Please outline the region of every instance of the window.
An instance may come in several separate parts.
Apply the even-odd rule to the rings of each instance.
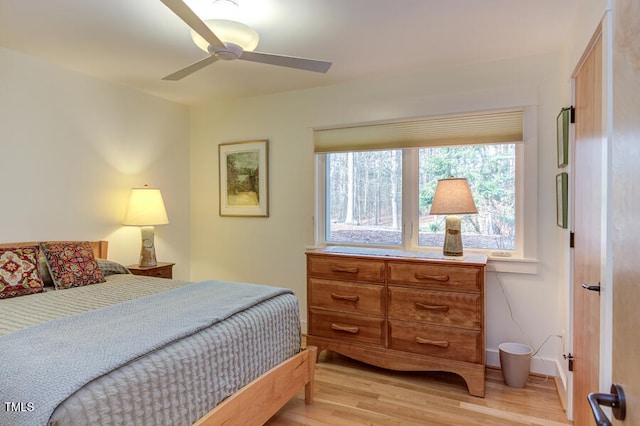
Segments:
[[[319,208],[318,237],[320,244],[339,245],[362,245],[396,247],[405,249],[442,248],[446,217],[429,215],[437,180],[453,176],[467,178],[479,213],[461,216],[464,248],[493,252],[522,254],[523,222],[524,213],[518,198],[522,199],[523,161],[522,157],[524,151],[522,129],[519,138],[508,136],[493,143],[489,136],[478,142],[468,139],[457,145],[452,137],[444,144],[429,142],[422,147],[416,142],[400,149],[388,149],[390,144],[365,142],[366,150],[357,150],[359,141],[353,142],[354,128],[349,128],[350,135],[347,139],[352,143],[332,142],[331,147],[324,152],[316,147],[318,163],[318,200]],[[519,111],[520,126],[522,126],[523,112]],[[372,149],[379,146],[385,149]],[[342,129],[330,129],[335,132]]]
[[[327,154],[326,162],[327,166],[326,197],[327,206],[326,235],[326,242],[386,245],[397,246],[402,245],[401,227],[402,223],[402,150],[386,150]]]
[[[464,247],[469,248],[496,250],[515,250],[515,222],[516,216],[515,193],[515,144],[486,144],[419,149],[419,172],[417,178],[419,183],[418,204],[418,246],[435,247],[442,246],[445,227],[445,216],[430,216],[429,211],[434,195],[437,180],[454,176],[467,178],[479,214],[461,215],[461,226]]]

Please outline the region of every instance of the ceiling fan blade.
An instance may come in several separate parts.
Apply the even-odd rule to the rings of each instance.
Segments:
[[[192,64],[161,79],[163,80],[176,81],[186,77],[195,72],[217,61],[217,59],[214,55],[206,58]]]
[[[304,58],[279,55],[252,51],[244,51],[238,59],[261,63],[287,67],[317,72],[326,73],[332,64],[331,62],[319,60]]]
[[[161,0],[164,4],[180,18],[191,28],[209,43],[209,44],[224,48],[225,45],[211,30],[182,0]]]

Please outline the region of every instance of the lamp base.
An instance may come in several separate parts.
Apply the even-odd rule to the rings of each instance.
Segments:
[[[461,221],[459,217],[455,215],[451,215],[446,217],[446,227],[443,251],[444,256],[463,256],[463,248],[461,236]]]
[[[157,266],[156,256],[154,242],[154,226],[145,226],[141,228],[142,243],[140,256],[139,265],[143,267]]]

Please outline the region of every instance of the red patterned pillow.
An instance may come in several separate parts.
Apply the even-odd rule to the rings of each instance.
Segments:
[[[40,245],[44,253],[55,286],[58,290],[98,283],[105,282],[104,276],[95,259],[92,248],[88,242],[72,242],[41,242]]]
[[[37,246],[30,247],[0,248],[0,299],[26,295],[44,291],[43,283],[38,271],[38,262],[39,250]]]

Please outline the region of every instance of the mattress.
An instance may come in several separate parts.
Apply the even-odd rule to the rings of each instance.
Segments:
[[[106,425],[190,425],[227,397],[263,373],[299,351],[300,343],[299,309],[297,299],[293,294],[287,293],[271,298],[200,331],[147,354],[86,383],[57,406],[44,424],[57,425],[97,424]],[[0,316],[0,329],[4,335],[46,321],[185,286],[189,282],[128,275],[108,276],[106,283],[59,291],[31,295],[2,301],[2,312]],[[28,411],[22,415],[13,415],[11,424],[32,424]],[[29,401],[14,401],[24,403],[27,408],[38,410],[37,402]],[[10,389],[5,388],[4,398],[12,402]],[[2,419],[4,412],[0,412],[0,424],[5,424]],[[33,355],[46,357],[46,353]]]
[[[0,300],[0,336],[30,326],[67,316],[162,292],[182,287],[192,283],[187,281],[161,279],[129,274],[113,274],[105,277],[106,283],[97,284],[65,290],[54,291],[49,287],[46,292]]]

